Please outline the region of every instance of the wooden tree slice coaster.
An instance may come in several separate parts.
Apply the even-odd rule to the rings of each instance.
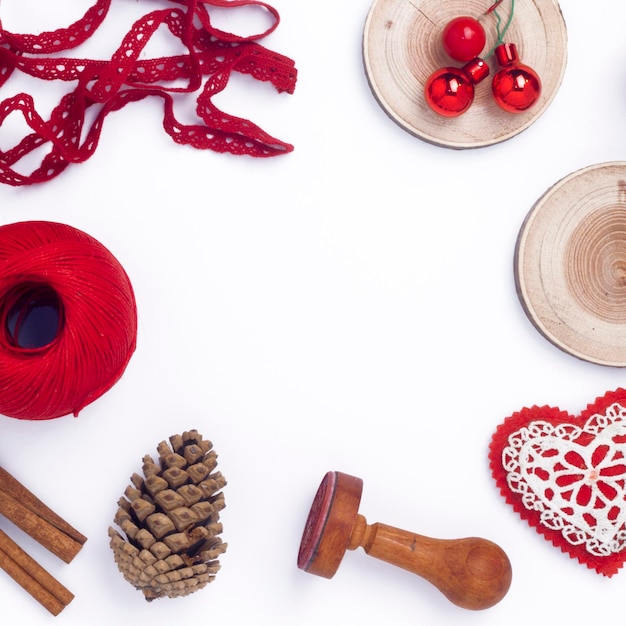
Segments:
[[[626,162],[611,162],[588,167],[569,175],[549,189],[530,211],[520,231],[515,252],[515,278],[518,295],[529,319],[548,340],[566,352],[586,361],[616,367],[626,367]]]
[[[445,118],[432,111],[424,97],[425,84],[432,73],[439,68],[449,66],[459,67],[464,64],[449,58],[441,43],[441,34],[446,24],[455,17],[467,15],[479,18],[493,3],[487,0],[375,0],[366,19],[363,40],[363,52],[365,71],[373,94],[386,113],[405,130],[426,141],[440,146],[458,149],[481,147],[501,142],[514,136],[526,129],[543,113],[553,100],[562,82],[567,60],[567,31],[557,0],[517,0],[512,22],[505,36],[505,43],[515,43],[521,61],[539,73],[543,88],[539,101],[527,111],[517,114],[505,112],[494,101],[491,91],[491,78],[498,68],[493,55],[487,60],[492,74],[476,86],[475,100],[469,110],[457,118]],[[485,56],[496,43],[496,18],[492,12],[481,20],[487,35]],[[499,10],[503,25],[509,14],[510,2],[503,2]]]

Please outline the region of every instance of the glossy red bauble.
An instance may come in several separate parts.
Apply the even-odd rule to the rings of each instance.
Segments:
[[[443,47],[450,57],[458,61],[464,62],[469,61],[480,55],[486,43],[486,37],[484,29],[478,20],[472,17],[466,16],[460,16],[449,22],[444,29],[442,35],[442,39]]]
[[[496,58],[501,68],[495,75],[492,82],[492,93],[497,104],[507,112],[516,113],[521,113],[532,107],[540,97],[542,88],[541,81],[537,73],[531,68],[519,62],[515,44],[502,44],[495,49]]]
[[[461,68],[451,67],[440,68],[431,75],[425,84],[425,99],[432,110],[445,117],[455,117],[461,115],[469,108],[473,101],[475,92],[474,85],[488,76],[489,72],[489,67],[482,59],[476,58]]]

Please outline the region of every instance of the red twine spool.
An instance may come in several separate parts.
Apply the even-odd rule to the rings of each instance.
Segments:
[[[129,278],[116,258],[99,242],[87,234],[64,224],[42,221],[29,221],[0,226],[0,413],[10,417],[32,420],[52,419],[72,413],[76,416],[85,407],[110,389],[121,377],[136,347],[137,320],[136,303]]]

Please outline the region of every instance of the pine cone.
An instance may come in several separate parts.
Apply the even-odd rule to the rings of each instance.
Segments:
[[[148,602],[157,598],[185,596],[204,587],[213,580],[220,566],[217,557],[225,551],[227,546],[218,535],[223,531],[218,512],[225,507],[223,492],[216,493],[227,483],[220,472],[216,471],[217,457],[210,441],[206,440],[195,430],[170,437],[171,448],[164,440],[157,447],[159,458],[157,464],[149,454],[143,457],[143,477],[133,473],[131,483],[120,500],[114,523],[125,533],[126,539],[115,528],[109,527],[110,544],[118,567],[125,579],[142,592]]]

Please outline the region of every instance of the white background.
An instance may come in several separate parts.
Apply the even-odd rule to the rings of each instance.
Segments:
[[[526,405],[549,404],[576,414],[597,397],[624,384],[624,370],[582,362],[558,350],[537,333],[524,314],[515,293],[512,266],[515,241],[523,219],[538,197],[561,177],[590,164],[626,159],[626,5],[612,0],[563,0],[561,6],[568,28],[568,64],[563,84],[550,108],[533,126],[508,142],[483,149],[458,152],[429,145],[398,128],[371,97],[362,66],[360,37],[371,0],[276,0],[282,24],[262,45],[295,59],[300,74],[295,94],[277,94],[270,86],[237,76],[218,103],[228,112],[246,117],[297,148],[291,155],[263,160],[201,152],[174,144],[161,128],[161,102],[144,100],[108,117],[95,156],[51,181],[34,187],[0,188],[0,224],[36,218],[64,222],[92,234],[115,254],[132,279],[139,312],[138,347],[121,382],[79,415],[38,423],[0,417],[0,463],[90,539],[70,566],[59,561],[2,518],[1,527],[76,594],[75,600],[55,619],[4,575],[0,575],[1,623],[37,626],[56,620],[69,626],[124,623],[167,624],[197,619],[227,626],[238,624],[457,624],[600,623],[622,613],[626,572],[605,579],[562,554],[521,521],[498,494],[489,473],[487,455],[491,435],[500,421]],[[162,439],[193,427],[213,441],[226,479],[223,539],[230,544],[215,582],[188,598],[148,602],[119,575],[108,546],[107,528],[130,476]],[[324,473],[334,468],[364,479],[361,511],[367,518],[435,537],[485,536],[504,547],[513,563],[514,577],[509,595],[493,609],[474,613],[453,606],[430,584],[357,551],[348,553],[331,581],[298,571],[295,557],[310,503]],[[34,32],[66,26],[87,10],[88,1],[2,0],[0,12],[7,31]],[[106,58],[135,18],[163,4],[138,0],[116,0],[105,24],[85,48],[85,56]],[[15,77],[2,89],[2,98],[27,87],[44,107],[57,101],[57,87]],[[0,128],[0,148],[10,144]]]

